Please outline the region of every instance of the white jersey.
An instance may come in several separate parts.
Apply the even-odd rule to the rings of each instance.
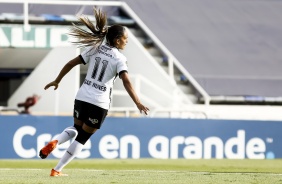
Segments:
[[[89,48],[82,52],[80,56],[84,64],[89,64],[87,74],[85,79],[76,96],[76,99],[93,104],[104,109],[109,109],[110,104],[111,100],[111,93],[114,82],[117,76],[123,72],[127,72],[128,68],[126,62],[126,58],[123,54],[119,52],[117,48],[102,44],[97,50]]]

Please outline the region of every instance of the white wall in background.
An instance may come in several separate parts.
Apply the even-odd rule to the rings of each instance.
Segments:
[[[32,113],[47,113],[56,114],[69,113],[73,111],[73,106],[75,95],[79,87],[79,71],[80,69],[78,65],[66,75],[61,82],[58,89],[55,91],[50,88],[48,90],[44,90],[45,85],[54,80],[60,71],[63,66],[70,60],[77,56],[76,47],[59,47],[51,50],[47,55],[42,61],[25,80],[8,100],[8,108],[16,108],[19,102],[24,102],[26,98],[35,94],[40,95],[41,97],[37,104],[30,108]]]

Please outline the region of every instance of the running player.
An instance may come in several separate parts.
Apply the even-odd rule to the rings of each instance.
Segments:
[[[96,25],[90,22],[88,18],[80,15],[79,20],[91,31],[87,31],[73,24],[70,34],[79,40],[75,43],[79,46],[86,48],[81,54],[68,62],[62,69],[56,79],[45,86],[45,90],[52,86],[57,89],[62,78],[75,66],[81,64],[88,64],[88,69],[86,77],[75,98],[74,110],[73,114],[74,120],[74,126],[66,128],[55,140],[53,140],[40,150],[39,156],[44,159],[55,149],[57,145],[61,144],[72,138],[76,137],[56,166],[51,171],[50,176],[64,176],[61,171],[82,149],[83,146],[87,141],[101,126],[107,114],[111,100],[111,93],[114,81],[118,75],[120,77],[127,92],[134,102],[141,113],[143,112],[147,115],[149,109],[141,103],[130,81],[127,70],[126,57],[118,51],[124,49],[127,43],[128,34],[125,28],[119,25],[106,26],[107,18],[105,14],[99,10],[94,9],[94,12],[96,20]]]

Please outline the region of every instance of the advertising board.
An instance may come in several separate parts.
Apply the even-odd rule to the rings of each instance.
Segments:
[[[221,159],[225,158],[230,159],[267,159],[282,158],[282,136],[280,132],[282,128],[282,122],[274,121],[250,121],[226,120],[182,119],[139,118],[113,118],[109,117],[105,121],[101,129],[97,131],[85,145],[78,158],[103,158],[107,159],[126,158],[133,158],[135,159],[142,158],[175,159],[179,158],[192,159],[208,159],[212,158]],[[66,128],[73,125],[73,118],[68,116],[64,117],[18,115],[20,116],[0,116],[0,125],[1,145],[0,158],[29,158],[33,159],[38,158],[38,152],[43,146]],[[71,144],[71,140],[58,146],[48,158],[60,158],[66,149]]]

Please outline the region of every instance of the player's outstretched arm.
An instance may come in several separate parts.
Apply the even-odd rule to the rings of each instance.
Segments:
[[[130,81],[129,76],[127,72],[125,72],[120,75],[121,80],[122,78],[123,84],[126,90],[136,105],[137,107],[140,111],[141,114],[142,112],[143,111],[147,116],[149,109],[149,108],[143,105],[140,101]]]
[[[58,88],[59,84],[62,79],[71,69],[77,65],[82,63],[80,57],[78,56],[68,62],[61,70],[59,74],[55,80],[47,84],[44,88],[45,90],[52,86],[54,86],[54,90],[56,90]]]

